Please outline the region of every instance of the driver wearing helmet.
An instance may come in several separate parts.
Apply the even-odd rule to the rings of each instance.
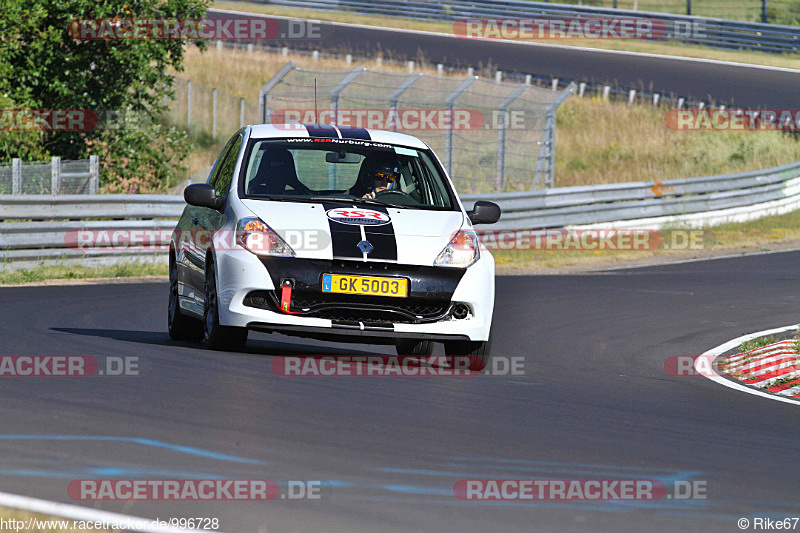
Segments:
[[[400,186],[398,182],[400,175],[399,169],[395,166],[381,165],[371,172],[372,188],[370,191],[363,195],[363,198],[374,199],[378,193],[385,191],[394,190]]]

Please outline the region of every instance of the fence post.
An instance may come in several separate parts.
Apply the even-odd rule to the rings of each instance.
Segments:
[[[555,138],[556,122],[555,117],[557,108],[571,95],[576,91],[577,85],[572,81],[553,102],[551,102],[546,111],[546,122],[544,139],[540,143],[541,148],[537,162],[535,177],[536,182],[540,184],[543,171],[543,166],[547,165],[544,182],[545,189],[554,187],[555,181],[554,175],[555,167]]]
[[[239,108],[240,114],[240,128],[244,127],[245,123],[245,102],[244,97],[240,98],[240,110]]]
[[[404,80],[398,88],[389,96],[389,130],[393,131],[397,131],[399,99],[406,90],[424,74],[420,73],[417,73],[411,75]]]
[[[212,139],[216,141],[217,133],[217,101],[218,93],[215,87],[212,91]]]
[[[477,79],[473,77],[469,77],[463,81],[455,91],[448,96],[446,102],[448,118],[445,142],[445,167],[448,174],[452,178],[453,157],[454,145],[454,106],[455,102],[469,87]]]
[[[191,131],[191,92],[192,86],[191,81],[187,81],[187,130]]]
[[[53,156],[51,160],[51,195],[58,195],[60,191],[61,181],[61,158],[58,156]]]
[[[17,158],[12,158],[12,194],[17,195],[21,194],[21,159]]]
[[[91,155],[89,159],[89,167],[90,177],[89,190],[90,194],[97,194],[99,189],[99,156],[95,155]]]
[[[497,159],[497,174],[495,184],[497,192],[502,192],[505,188],[506,183],[505,176],[505,160],[506,138],[506,129],[508,125],[508,109],[514,101],[529,88],[525,85],[521,85],[498,106],[498,136]]]
[[[289,61],[264,85],[259,90],[259,97],[258,120],[262,123],[269,123],[269,119],[271,115],[271,111],[268,104],[269,94],[272,89],[280,83],[285,76],[296,68],[296,65],[291,61]],[[240,103],[240,117],[243,116],[243,105]]]

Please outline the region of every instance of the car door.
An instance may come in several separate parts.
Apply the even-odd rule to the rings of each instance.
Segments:
[[[181,265],[183,282],[190,287],[191,294],[190,299],[194,300],[194,304],[201,309],[204,302],[205,268],[205,254],[209,248],[215,232],[225,225],[225,214],[210,208],[188,205],[182,216],[182,222],[191,237],[182,240],[183,251]],[[226,196],[233,176],[233,171],[241,148],[243,135],[239,131],[227,143],[210,175],[208,183],[214,186],[218,196]]]

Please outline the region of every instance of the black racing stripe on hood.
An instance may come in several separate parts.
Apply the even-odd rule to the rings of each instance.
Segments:
[[[310,137],[339,138],[341,138],[336,128],[330,125],[324,124],[304,124],[304,128],[305,127]]]
[[[327,211],[336,208],[352,209],[354,207],[348,205],[329,203],[323,203],[330,229],[332,244],[332,253],[334,258],[355,258],[362,259],[363,255],[357,244],[362,240],[361,232],[358,225],[344,224],[327,217]]]
[[[369,258],[396,261],[398,260],[396,237],[392,221],[387,224],[370,226],[364,226],[366,240],[374,246],[373,250],[368,256]],[[388,212],[387,208],[379,206],[370,206],[369,208],[389,215],[391,220],[391,216]]]

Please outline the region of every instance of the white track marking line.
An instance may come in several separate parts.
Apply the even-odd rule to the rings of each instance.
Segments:
[[[172,527],[158,527],[153,519],[138,517],[105,511],[74,505],[56,502],[8,493],[0,492],[0,506],[4,506],[17,509],[21,509],[33,512],[80,521],[113,523],[137,526],[138,521],[143,527],[134,527],[124,530],[146,533],[196,533],[196,530],[190,530]]]
[[[727,379],[717,374],[710,363],[718,356],[748,340],[772,334],[782,333],[800,328],[800,324],[786,326],[779,328],[757,332],[745,335],[729,341],[706,352],[695,361],[695,369],[701,374],[711,380],[724,386],[728,387],[751,394],[778,401],[791,404],[800,405],[800,400],[777,396],[775,394],[769,393],[748,387],[736,382]],[[713,374],[709,376],[707,370],[698,367],[707,364]]]
[[[479,39],[485,41],[499,43],[512,43],[516,45],[569,50],[576,50],[586,52],[635,56],[647,58],[659,58],[682,61],[767,70],[792,73],[800,73],[800,70],[783,67],[775,67],[763,65],[707,59],[649,53],[602,49],[546,43],[540,43],[499,39]],[[316,19],[307,19],[259,13],[220,9],[214,8],[207,11],[231,14],[245,15],[288,20],[305,20],[338,26],[379,30],[386,32],[406,33],[446,37],[463,40],[472,40],[452,34],[431,31],[381,27],[359,24],[339,22]]]
[[[616,267],[609,267],[592,270],[582,270],[577,272],[590,274],[595,273],[610,272],[622,270],[628,270],[650,268],[672,265],[676,265],[699,262],[720,260],[741,258],[751,256],[771,255],[780,253],[799,252],[800,248],[794,248],[783,250],[772,250],[760,252],[749,252],[711,257],[687,259],[683,260],[668,261],[657,263],[641,265],[628,265]]]

